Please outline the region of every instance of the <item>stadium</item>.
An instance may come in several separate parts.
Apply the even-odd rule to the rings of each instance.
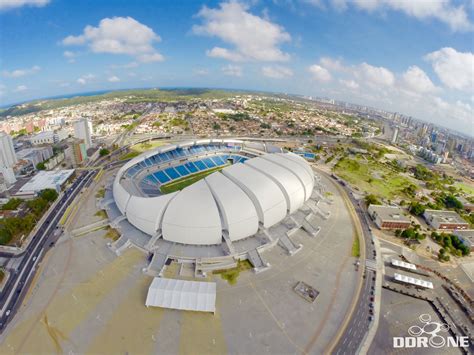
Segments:
[[[325,214],[316,206],[323,197],[320,192],[321,187],[308,162],[302,157],[268,144],[239,140],[206,139],[162,146],[144,153],[132,159],[119,169],[106,193],[103,203],[113,227],[120,231],[121,238],[109,246],[117,253],[132,244],[151,254],[150,273],[158,274],[169,259],[194,262],[198,272],[231,266],[239,259],[249,259],[257,271],[268,267],[259,255],[261,251],[278,243],[291,254],[297,252],[301,246],[293,243],[289,237],[292,230],[302,228],[312,235],[317,234],[317,228],[307,222],[313,213]]]

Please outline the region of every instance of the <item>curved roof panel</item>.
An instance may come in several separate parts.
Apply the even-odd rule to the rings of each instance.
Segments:
[[[222,240],[222,225],[218,209],[215,201],[209,188],[204,180],[200,180],[182,190],[169,204],[163,216],[162,227],[163,238],[169,241],[186,244],[205,245],[220,244]]]
[[[157,197],[149,198],[134,196],[131,197],[126,208],[126,215],[129,222],[143,232],[154,236],[161,227],[162,218],[168,204],[179,192],[175,192],[169,194]]]
[[[222,171],[223,174],[237,184],[250,198],[256,207],[257,212],[260,220],[265,227],[269,227],[280,221],[286,216],[287,206],[285,197],[276,183],[263,174],[243,164],[236,164],[225,168]]]
[[[290,159],[286,159],[286,158],[278,154],[267,154],[262,156],[262,160],[263,159],[270,161],[288,170],[292,173],[300,180],[304,187],[305,191],[305,201],[309,199],[311,195],[314,185],[311,176],[306,169],[296,162]]]
[[[293,213],[303,205],[305,201],[305,190],[300,180],[292,173],[287,169],[280,166],[272,162],[259,157],[248,160],[245,164],[249,165],[258,171],[265,175],[276,183],[284,194],[287,204],[289,212]]]
[[[314,184],[314,173],[311,167],[305,159],[296,154],[289,152],[291,153],[277,153],[277,155],[282,156],[286,159],[291,160],[297,163],[305,169],[310,175],[313,182]]]
[[[255,206],[242,189],[229,179],[220,173],[216,172],[206,177],[205,180],[211,190],[220,210],[223,222],[223,228],[228,230],[229,238],[233,241],[242,239],[253,235],[257,232],[259,220]]]
[[[113,194],[115,202],[118,208],[122,214],[125,214],[127,204],[130,198],[130,195],[120,183],[120,175],[117,175],[116,179],[114,180],[113,187]]]

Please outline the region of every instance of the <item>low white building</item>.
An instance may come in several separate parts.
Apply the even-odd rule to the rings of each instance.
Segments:
[[[25,184],[22,186],[15,196],[18,197],[28,197],[37,195],[41,191],[45,189],[54,189],[59,192],[64,185],[73,174],[75,170],[73,169],[66,170],[46,171],[41,171],[33,177]]]
[[[55,131],[44,131],[37,134],[30,138],[30,140],[31,144],[35,145],[50,144],[55,144],[60,142],[68,137],[68,135],[66,131],[62,130],[59,130]]]
[[[49,159],[53,156],[53,150],[51,146],[47,146],[43,147],[27,148],[17,152],[18,159],[22,159],[30,161],[33,165],[35,167],[40,163],[45,161]]]

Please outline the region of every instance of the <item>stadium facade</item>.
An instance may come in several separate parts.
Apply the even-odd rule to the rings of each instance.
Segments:
[[[293,153],[284,152],[279,148],[265,144],[238,140],[207,139],[191,141],[159,147],[132,159],[119,169],[103,202],[113,226],[121,231],[122,237],[113,246],[116,251],[132,244],[157,255],[152,258],[161,260],[156,264],[162,264],[170,257],[200,261],[204,260],[218,268],[227,262],[233,263],[237,259],[248,258],[250,252],[283,241],[290,253],[298,250],[298,245],[294,245],[285,233],[285,226],[293,224],[301,226],[306,223],[306,231],[315,232],[308,224],[308,218],[315,208],[308,203],[318,182],[311,167],[305,159]],[[163,193],[161,188],[197,177],[195,182],[178,191]],[[260,260],[251,260],[254,267]]]

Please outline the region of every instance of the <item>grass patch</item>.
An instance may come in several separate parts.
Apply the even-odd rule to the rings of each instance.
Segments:
[[[366,161],[360,158],[353,159],[346,157],[340,160],[334,167],[335,173],[352,185],[357,187],[368,194],[372,194],[383,198],[390,199],[397,197],[406,197],[406,194],[401,190],[414,183],[407,177],[403,176],[379,162],[370,160]]]
[[[167,142],[161,141],[156,141],[155,139],[155,141],[140,143],[133,146],[129,149],[134,152],[142,153],[151,149],[167,144]]]
[[[474,186],[465,183],[459,182],[458,182],[454,184],[455,187],[460,189],[466,193],[472,195],[474,195]]]
[[[358,236],[356,235],[353,242],[352,247],[352,251],[351,253],[353,257],[360,257],[360,244]]]
[[[103,219],[107,218],[107,215],[105,211],[104,210],[100,210],[98,211],[94,214],[94,215],[98,217],[102,217],[100,218]]]
[[[104,198],[105,196],[105,190],[106,189],[102,188],[98,190],[95,196],[97,198]]]
[[[192,175],[181,178],[161,186],[160,190],[163,194],[167,194],[173,192],[181,190],[190,185],[217,171],[219,171],[229,165],[227,163],[226,165],[217,167],[204,171],[196,173]]]
[[[121,156],[120,156],[119,160],[128,160],[133,158],[139,155],[140,155],[140,153],[135,151],[131,151],[133,152],[126,153]]]
[[[105,234],[105,238],[112,239],[110,240],[115,241],[119,239],[120,238],[120,234],[119,233],[116,229],[109,227],[107,229],[107,233]]]
[[[251,263],[247,260],[242,260],[244,261],[238,261],[238,263],[237,267],[225,270],[218,270],[213,272],[213,274],[217,274],[221,276],[221,278],[225,280],[231,285],[233,285],[237,283],[238,275],[239,277],[240,272],[252,269],[252,267]]]
[[[5,271],[2,269],[0,269],[0,283],[4,280],[5,276]]]

